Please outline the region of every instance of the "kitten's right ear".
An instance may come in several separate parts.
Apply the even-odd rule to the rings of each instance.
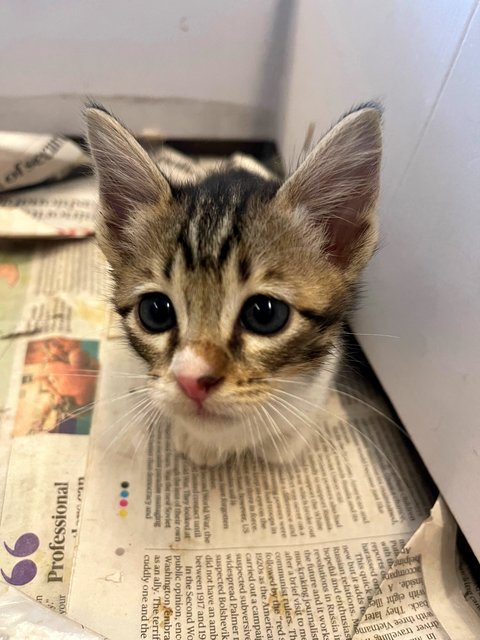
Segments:
[[[98,107],[88,107],[85,113],[87,123],[88,141],[95,165],[99,183],[100,208],[99,239],[103,250],[107,253],[117,250],[126,238],[136,213],[140,208],[165,202],[171,195],[169,185],[147,153],[135,139],[112,115]]]
[[[312,232],[312,240],[321,239],[326,259],[347,274],[355,274],[367,264],[377,242],[378,226],[376,207],[378,199],[382,145],[381,122],[381,110],[377,105],[368,104],[348,114],[322,139],[299,167],[280,189],[276,197],[279,203],[290,212],[295,211],[298,217]]]

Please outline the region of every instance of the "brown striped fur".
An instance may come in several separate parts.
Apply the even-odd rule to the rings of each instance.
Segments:
[[[307,381],[303,396],[321,402],[335,369],[341,347],[342,326],[351,307],[360,272],[367,263],[377,242],[377,204],[381,150],[380,111],[375,105],[367,105],[347,115],[322,140],[292,176],[282,183],[252,161],[234,160],[208,173],[184,159],[180,176],[165,161],[156,166],[128,131],[106,112],[96,107],[87,110],[89,140],[99,179],[100,203],[98,242],[110,264],[114,280],[113,303],[121,315],[134,349],[143,357],[154,377],[151,393],[174,423],[176,446],[198,463],[214,464],[248,448],[263,449],[263,456],[271,460],[290,459],[299,452],[302,442],[287,424],[293,420],[304,439],[307,432],[293,415],[282,419],[278,390],[289,390],[289,381]],[[200,416],[178,390],[172,371],[172,360],[186,349],[205,360],[222,382],[206,401],[206,412]],[[288,302],[291,311],[288,323],[280,333],[270,336],[256,336],[242,329],[238,316],[246,298],[261,293]],[[138,321],[137,306],[143,293],[160,291],[171,297],[179,325],[165,334],[147,334]],[[283,437],[277,444],[272,441],[272,420]]]

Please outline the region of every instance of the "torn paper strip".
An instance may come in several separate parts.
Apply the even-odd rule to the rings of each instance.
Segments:
[[[439,498],[429,516],[399,555],[363,617],[354,634],[354,640],[393,640],[398,637],[407,640],[478,640],[480,636],[480,618],[464,597],[464,589],[458,577],[456,566],[456,524],[443,500]]]
[[[5,640],[102,640],[100,636],[86,629],[82,626],[56,613],[50,609],[42,606],[0,580],[0,639]]]

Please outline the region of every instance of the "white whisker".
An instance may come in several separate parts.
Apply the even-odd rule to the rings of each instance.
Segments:
[[[108,427],[102,435],[102,437],[106,437],[120,421],[120,420],[129,418],[134,412],[138,411],[152,400],[148,397],[146,398],[142,397],[126,414],[122,414],[111,424]],[[115,435],[103,452],[102,456],[99,461],[102,461],[106,455],[127,431],[133,423],[131,422],[127,422]]]
[[[402,426],[387,414],[374,405],[362,398],[338,388],[338,384],[347,389],[350,389],[346,384],[336,382],[337,386],[333,387],[326,385],[322,386],[322,388],[345,397],[347,397],[367,407],[390,423],[393,426],[397,429],[407,438],[411,440],[410,436]],[[266,380],[274,380],[285,383],[299,385],[303,385],[308,387],[312,385],[311,383],[303,381],[274,378],[266,378]]]
[[[300,396],[278,389],[276,390],[278,392],[303,402],[316,409],[318,409],[339,420],[348,426],[348,427],[357,432],[368,442],[372,445],[375,449],[388,463],[399,480],[408,488],[408,486],[405,480],[402,476],[397,468],[377,444],[368,436],[346,419],[341,417],[322,406],[311,402]]]

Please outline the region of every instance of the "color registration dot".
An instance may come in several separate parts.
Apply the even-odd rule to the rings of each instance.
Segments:
[[[123,490],[120,492],[120,496],[123,498],[127,498],[129,496],[129,492],[127,490]]]
[[[125,499],[121,499],[119,503],[121,507],[125,507],[128,506],[128,501]]]
[[[118,515],[121,517],[126,517],[128,514],[128,510],[124,508],[123,508],[119,510]]]
[[[121,483],[121,487],[126,489],[127,488],[129,487],[129,483],[128,481],[124,481]]]

